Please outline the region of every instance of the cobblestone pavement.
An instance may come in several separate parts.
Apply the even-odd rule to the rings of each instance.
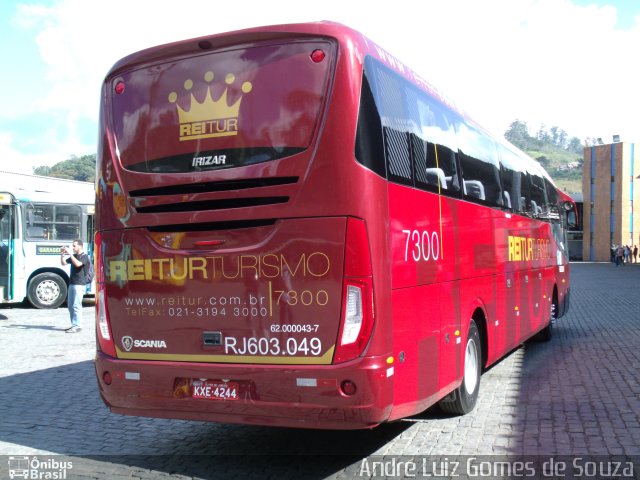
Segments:
[[[94,307],[85,302],[83,331],[75,335],[62,332],[69,322],[67,309],[39,310],[20,307],[0,307],[0,478],[9,477],[9,468],[23,461],[40,462],[39,471],[60,470],[61,461],[73,462],[65,478],[360,478],[377,475],[363,467],[363,459],[469,455],[500,455],[494,458],[519,458],[524,455],[569,456],[623,455],[640,457],[640,264],[617,268],[610,264],[579,264],[572,264],[572,293],[570,313],[558,321],[553,339],[550,343],[528,342],[483,375],[478,407],[470,414],[462,417],[447,417],[434,408],[416,417],[379,427],[371,431],[337,432],[257,427],[118,416],[109,412],[99,397],[92,360],[95,352]],[[395,477],[396,471],[380,476]],[[637,466],[631,478],[638,478]]]

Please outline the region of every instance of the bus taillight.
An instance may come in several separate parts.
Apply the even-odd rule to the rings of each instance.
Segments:
[[[313,62],[318,63],[322,62],[324,59],[326,55],[324,51],[320,49],[316,49],[311,53],[310,58],[311,58]]]
[[[104,285],[98,285],[96,291],[96,315],[99,347],[102,352],[112,357],[116,357],[115,347],[108,320],[108,314],[105,301],[104,289]]]
[[[356,358],[362,354],[368,343],[373,328],[374,318],[373,295],[373,286],[369,243],[366,228],[364,221],[350,218],[347,224],[344,279],[343,288],[343,304],[342,315],[336,350],[334,357],[334,363],[345,362]]]
[[[115,346],[108,319],[108,313],[105,296],[105,283],[102,253],[101,235],[96,232],[95,239],[95,246],[96,274],[96,314],[97,334],[99,349],[104,353],[115,358],[116,354]]]

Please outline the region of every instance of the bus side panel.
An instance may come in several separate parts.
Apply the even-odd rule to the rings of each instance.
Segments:
[[[487,318],[487,323],[491,322],[496,313],[495,296],[496,270],[499,264],[496,260],[496,233],[493,227],[494,210],[468,202],[448,200],[456,205],[451,210],[454,228],[449,237],[445,236],[446,245],[450,247],[445,250],[445,262],[455,262],[459,281],[451,284],[441,284],[442,292],[442,324],[440,350],[440,372],[439,387],[441,392],[447,393],[460,383],[463,374],[464,352],[469,325],[476,309],[480,309]],[[447,302],[444,292],[451,292]]]
[[[390,216],[392,220],[391,245],[393,292],[394,354],[396,362],[396,386],[411,383],[418,379],[421,386],[408,387],[395,393],[393,416],[405,416],[419,411],[443,396],[459,384],[463,373],[464,346],[469,324],[475,309],[479,308],[487,315],[495,316],[495,290],[496,261],[494,231],[492,227],[493,210],[481,206],[389,183]],[[438,339],[436,361],[432,352],[424,353],[433,340]],[[422,357],[425,365],[437,365],[437,369],[423,367]],[[435,317],[427,322],[423,320],[428,314]]]
[[[394,408],[391,414],[392,419],[413,415],[425,409],[436,401],[440,368],[439,361],[440,304],[439,297],[439,285],[434,284],[412,288],[392,290],[392,309],[393,313],[395,374]]]

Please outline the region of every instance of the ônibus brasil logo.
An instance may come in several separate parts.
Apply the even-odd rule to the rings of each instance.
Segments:
[[[42,460],[37,457],[30,458],[29,456],[9,456],[8,460],[9,470],[9,479],[17,478],[32,479],[67,479],[67,470],[73,469],[73,462],[61,460],[54,458],[49,458]]]

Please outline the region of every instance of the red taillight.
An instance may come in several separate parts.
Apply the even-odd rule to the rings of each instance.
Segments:
[[[95,238],[95,251],[96,287],[96,320],[97,336],[99,348],[103,353],[112,357],[117,357],[115,345],[108,318],[109,318],[105,294],[105,289],[103,259],[102,252],[101,237],[100,233],[96,233]]]
[[[118,81],[116,84],[114,89],[116,94],[121,95],[123,92],[124,94],[125,86],[125,85],[123,81]]]
[[[334,359],[334,363],[346,362],[362,355],[369,341],[374,324],[373,285],[371,273],[371,261],[369,243],[364,221],[355,219],[348,219],[345,254],[345,263],[343,287],[343,300],[342,315]]]
[[[319,63],[323,61],[326,56],[325,52],[323,50],[317,49],[311,53],[310,57],[314,63]]]

